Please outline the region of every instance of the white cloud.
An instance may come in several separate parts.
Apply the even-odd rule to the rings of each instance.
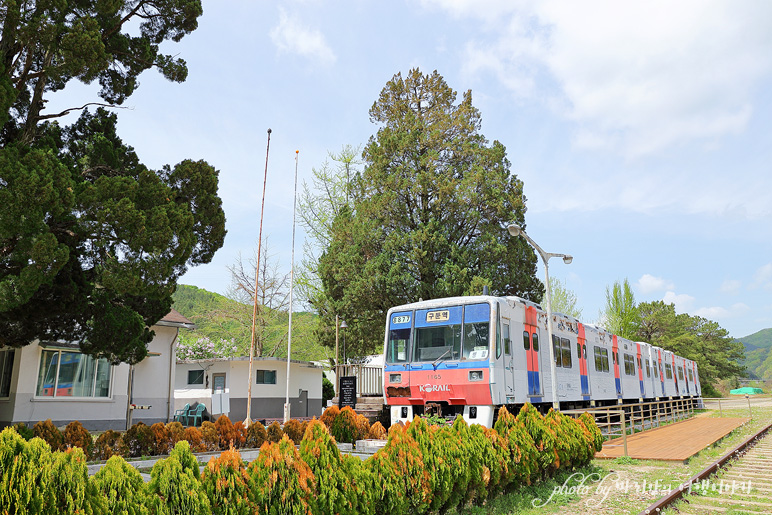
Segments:
[[[694,311],[693,315],[700,316],[707,319],[716,321],[729,318],[740,316],[750,311],[750,307],[743,303],[736,303],[728,309],[723,307],[712,307],[700,308]]]
[[[310,28],[302,24],[300,20],[293,16],[288,15],[285,10],[279,8],[279,24],[271,30],[270,35],[272,41],[281,52],[292,53],[314,60],[324,65],[334,64],[337,59],[336,55],[327,43],[323,34],[320,30]]]
[[[772,290],[772,263],[768,263],[758,269],[754,275],[753,281],[750,287],[753,289],[761,287],[768,290]]]
[[[553,1],[527,2],[489,1],[482,4],[466,0],[434,3],[454,15],[477,18],[485,24],[493,39],[472,41],[468,46],[465,69],[472,72],[490,71],[517,95],[533,97],[544,95],[544,87],[534,87],[538,78],[555,86],[560,101],[556,103],[564,116],[577,122],[581,128],[573,140],[576,145],[595,148],[605,146],[631,156],[645,155],[667,147],[695,140],[709,141],[716,137],[743,131],[752,113],[751,95],[758,81],[772,70],[772,35],[768,21],[772,15],[772,3],[687,0],[675,3],[663,0],[636,3],[601,0],[593,2]]]
[[[674,304],[677,313],[689,313],[693,305],[695,298],[687,294],[677,294],[672,291],[667,291],[662,300],[667,304]]]
[[[673,290],[675,287],[673,283],[662,278],[653,276],[649,274],[645,274],[636,282],[636,287],[642,294],[647,294],[660,291]]]
[[[741,288],[742,284],[739,280],[725,280],[722,284],[720,288],[720,292],[725,294],[734,295],[738,294]]]

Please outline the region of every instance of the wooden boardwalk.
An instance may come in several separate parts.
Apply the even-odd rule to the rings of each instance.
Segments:
[[[665,426],[645,431],[627,437],[628,456],[637,459],[648,459],[670,461],[685,461],[700,451],[719,440],[738,427],[748,422],[751,418],[719,418],[697,417]],[[604,442],[603,449],[596,454],[595,458],[616,458],[624,455],[623,440],[620,438]]]

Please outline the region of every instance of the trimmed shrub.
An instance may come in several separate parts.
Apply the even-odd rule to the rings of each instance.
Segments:
[[[149,426],[154,436],[154,442],[153,455],[164,455],[168,454],[170,447],[170,440],[171,438],[166,426],[164,423],[159,422]]]
[[[206,467],[200,479],[209,501],[213,514],[232,515],[248,515],[253,513],[251,505],[247,496],[247,486],[248,476],[246,467],[239,453],[234,448],[225,451],[218,457],[212,457]]]
[[[184,428],[183,439],[179,441],[186,441],[189,443],[190,447],[193,452],[205,452],[207,449],[205,444],[203,440],[203,436],[201,432],[197,427],[190,427]]]
[[[316,489],[314,497],[314,513],[322,515],[351,514],[373,514],[372,495],[373,491],[372,478],[360,459],[356,458],[349,460],[341,453],[326,427],[321,421],[313,420],[308,425],[305,436],[300,445],[300,456],[310,468],[316,480]]]
[[[155,437],[152,429],[142,422],[136,423],[130,429],[123,434],[122,441],[126,448],[129,457],[135,457],[148,456],[152,454],[155,448]]]
[[[337,417],[340,412],[338,405],[333,405],[327,408],[326,408],[322,415],[320,419],[327,427],[330,430],[334,421]]]
[[[221,415],[214,424],[218,432],[220,449],[226,450],[232,447],[237,447],[241,445],[241,434],[226,415]]]
[[[466,490],[469,480],[469,471],[458,434],[447,426],[429,426],[426,420],[420,417],[416,417],[407,431],[408,435],[415,440],[421,450],[424,466],[432,472],[429,477],[429,485],[432,491],[429,510],[433,512],[445,512],[454,507],[466,496]]]
[[[416,442],[408,435],[404,426],[394,425],[390,428],[388,443],[365,462],[366,468],[371,472],[374,482],[374,496],[373,503],[376,513],[403,514],[420,514],[426,512],[431,501],[430,473],[424,466],[421,450]]]
[[[107,500],[102,496],[94,483],[89,480],[88,470],[84,453],[80,447],[73,447],[65,451],[53,453],[53,458],[50,479],[46,487],[50,492],[53,499],[50,505],[46,507],[45,513],[72,514],[107,514]]]
[[[52,451],[61,450],[63,446],[63,436],[60,430],[52,423],[51,419],[37,422],[33,427],[34,436],[43,439],[50,447]]]
[[[200,468],[198,460],[192,453],[188,442],[182,441],[177,443],[170,453],[170,457],[177,459],[181,465],[184,471],[189,472],[193,475],[194,478],[199,479],[200,475]]]
[[[556,435],[556,449],[560,463],[560,468],[571,469],[579,464],[584,464],[588,462],[592,459],[592,453],[590,453],[590,447],[584,437],[582,430],[577,422],[562,413],[550,409],[544,419],[547,424],[552,428]]]
[[[126,515],[149,515],[152,498],[148,491],[147,486],[139,472],[136,468],[126,463],[124,459],[119,456],[113,456],[107,462],[93,477],[92,481],[99,492],[107,501],[107,513]]]
[[[93,439],[89,431],[84,428],[79,421],[72,421],[67,425],[63,434],[64,445],[70,447],[77,447],[81,448],[86,456],[89,456],[93,447]]]
[[[586,412],[585,411],[578,419],[582,426],[584,435],[594,452],[598,452],[602,450],[604,438],[601,431],[597,425],[593,416]]]
[[[220,435],[214,423],[208,421],[204,421],[201,426],[202,442],[206,451],[214,451],[219,449],[220,439]]]
[[[331,433],[338,443],[353,443],[357,436],[356,412],[348,406],[343,408],[333,421],[330,430]]]
[[[299,445],[303,439],[304,431],[303,424],[299,421],[295,419],[290,419],[284,424],[283,429],[284,433],[292,440],[295,445]]]
[[[236,433],[237,441],[234,441],[234,445],[236,448],[240,448],[244,446],[246,442],[246,438],[247,432],[243,421],[238,421],[233,424]]]
[[[366,438],[371,439],[386,440],[388,436],[386,430],[381,423],[378,421],[371,426]]]
[[[265,426],[260,421],[252,422],[247,429],[246,440],[246,446],[250,448],[260,448],[267,439],[267,434]]]
[[[283,431],[280,426],[278,422],[274,421],[268,427],[266,431],[267,435],[267,441],[273,443],[277,443],[281,440],[284,435]]]
[[[316,487],[314,477],[308,465],[304,462],[290,439],[286,435],[277,443],[267,442],[263,444],[257,459],[251,462],[248,468],[248,496],[257,513],[277,515],[291,514],[295,515],[311,513],[312,497]]]
[[[20,514],[36,514],[45,513],[44,509],[52,503],[53,498],[50,490],[47,486],[50,478],[52,457],[49,445],[41,439],[35,437],[29,442],[25,441],[18,433],[11,428],[6,428],[0,434],[0,506],[3,513]]]
[[[169,443],[168,447],[171,449],[180,441],[185,439],[185,428],[179,421],[173,421],[166,424],[166,428],[168,435],[169,439]]]
[[[497,491],[501,477],[501,467],[492,441],[487,437],[483,427],[476,425],[468,426],[462,417],[458,417],[451,428],[457,433],[463,445],[463,452],[466,457],[469,469],[469,481],[463,504],[469,503],[482,504],[492,493]]]
[[[516,419],[522,423],[530,436],[537,451],[538,451],[536,472],[541,471],[541,477],[549,477],[559,466],[559,458],[556,447],[556,436],[554,430],[545,422],[544,418],[536,409],[532,404],[525,404],[517,415]]]
[[[122,453],[123,447],[118,444],[121,443],[121,434],[113,430],[108,430],[97,437],[96,441],[93,446],[91,456],[97,460],[107,460],[114,455],[121,455]]]
[[[23,422],[20,422],[14,425],[13,424],[13,429],[23,438],[27,441],[31,440],[35,436],[34,431],[30,428],[26,426]]]
[[[361,440],[366,439],[368,434],[370,430],[370,425],[369,421],[365,416],[360,414],[356,414],[355,421],[356,431],[356,435],[354,440]]]
[[[507,460],[508,472],[505,477],[507,484],[519,486],[531,484],[531,479],[538,475],[551,475],[552,469],[541,472],[539,460],[540,452],[536,446],[530,434],[526,429],[522,421],[510,414],[504,406],[499,411],[498,419],[494,427],[504,441],[509,453]],[[546,423],[539,417],[540,424],[546,428]],[[539,413],[534,410],[535,416],[542,417]],[[552,454],[545,455],[548,459]]]
[[[179,514],[194,515],[207,515],[211,513],[210,503],[202,485],[191,469],[185,469],[178,458],[173,454],[168,458],[160,460],[151,469],[151,480],[148,486],[148,490],[152,495],[152,511],[159,515],[175,515]],[[179,442],[175,450],[183,443]]]

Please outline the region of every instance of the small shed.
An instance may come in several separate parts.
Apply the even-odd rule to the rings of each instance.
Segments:
[[[174,395],[176,409],[182,409],[186,404],[203,403],[213,418],[225,413],[232,421],[245,420],[248,394],[249,357],[235,357],[197,360],[177,360]],[[261,357],[253,358],[252,381],[251,420],[283,418],[287,389],[287,362],[286,358]],[[322,411],[322,367],[309,362],[291,360],[289,392],[291,418],[319,416]]]

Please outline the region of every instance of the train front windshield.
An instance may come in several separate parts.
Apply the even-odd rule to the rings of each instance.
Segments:
[[[389,323],[389,334],[386,353],[386,362],[394,364],[413,362],[458,361],[476,361],[488,359],[489,350],[491,309],[488,303],[416,310],[392,313]]]

